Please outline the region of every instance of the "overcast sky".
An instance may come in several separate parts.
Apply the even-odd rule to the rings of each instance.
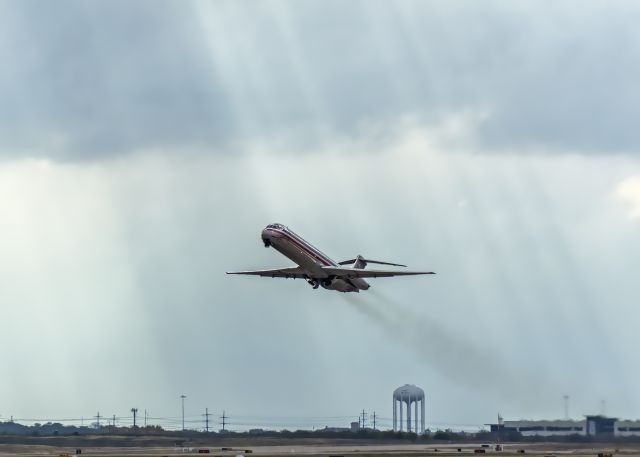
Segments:
[[[156,417],[180,416],[180,394],[186,394],[186,413],[195,422],[207,406],[216,416],[226,409],[235,428],[345,425],[364,408],[390,426],[392,390],[408,382],[426,390],[429,426],[457,428],[494,421],[499,411],[506,419],[563,417],[563,394],[569,394],[572,417],[601,412],[638,419],[640,367],[637,363],[640,236],[640,35],[638,2],[554,1],[232,1],[0,2],[0,343],[3,348],[0,418],[77,418],[100,414],[126,416],[134,406]],[[362,255],[438,272],[437,276],[372,280],[370,292],[349,296],[312,287],[301,281],[225,276],[226,270],[290,266],[290,261],[260,243],[260,229],[270,222],[285,223],[337,261]]]

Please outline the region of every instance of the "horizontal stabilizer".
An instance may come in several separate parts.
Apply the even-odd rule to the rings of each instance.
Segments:
[[[399,264],[381,261],[371,260],[369,259],[365,259],[360,256],[356,258],[339,262],[340,265],[351,265],[355,263],[356,261],[360,260],[365,262],[365,264],[378,264],[385,265],[402,267],[406,267],[406,265]]]

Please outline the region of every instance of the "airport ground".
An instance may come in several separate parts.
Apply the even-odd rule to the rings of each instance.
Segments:
[[[417,444],[404,441],[388,442],[357,440],[308,439],[266,441],[262,440],[232,439],[227,442],[200,440],[191,440],[182,443],[162,442],[157,439],[133,439],[126,437],[119,441],[117,437],[111,437],[110,442],[105,442],[99,437],[85,437],[80,441],[73,437],[62,437],[55,443],[48,441],[35,441],[16,443],[7,443],[7,437],[0,437],[0,456],[16,455],[21,456],[74,456],[79,449],[82,457],[87,456],[113,457],[118,456],[164,456],[209,455],[218,457],[253,456],[266,457],[271,456],[276,457],[302,455],[306,457],[329,457],[333,456],[366,457],[391,457],[408,456],[453,457],[479,455],[476,450],[483,450],[485,455],[491,454],[495,457],[523,457],[527,455],[537,457],[606,457],[618,455],[633,457],[640,456],[640,443],[535,443],[504,443],[502,451],[495,451],[495,443],[423,443]]]

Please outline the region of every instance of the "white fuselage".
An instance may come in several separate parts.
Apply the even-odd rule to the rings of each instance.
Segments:
[[[266,247],[271,246],[294,262],[308,273],[307,281],[315,286],[320,285],[326,289],[335,290],[343,292],[356,292],[369,289],[369,285],[363,278],[345,279],[332,277],[324,271],[322,267],[340,267],[337,263],[288,228],[279,224],[271,224],[262,231],[262,239]]]

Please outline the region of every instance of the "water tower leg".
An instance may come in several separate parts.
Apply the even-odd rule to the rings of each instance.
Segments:
[[[425,410],[425,398],[424,395],[421,399],[421,415],[422,429],[422,433],[424,434],[426,430]]]
[[[418,422],[418,400],[416,400],[414,405],[415,411],[414,418],[415,416],[414,423],[414,429],[416,433],[419,433]]]
[[[397,402],[395,397],[394,395],[393,402],[393,430],[394,432],[397,431]]]
[[[403,430],[403,402],[404,404],[402,397],[400,399],[400,432],[404,431]]]
[[[410,397],[407,403],[407,431],[410,432],[412,431],[411,416],[411,400]]]

